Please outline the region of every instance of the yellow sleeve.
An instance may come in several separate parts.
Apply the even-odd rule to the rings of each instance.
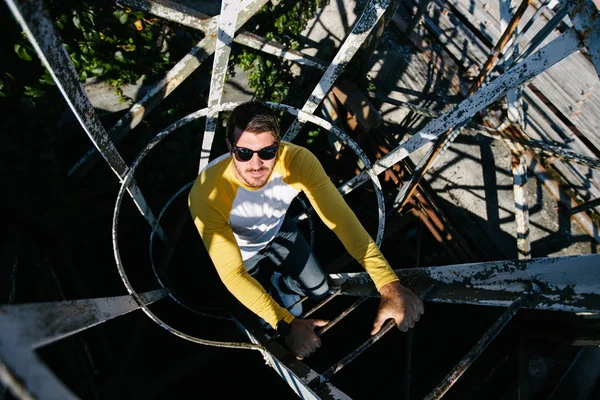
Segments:
[[[204,183],[205,176],[201,175],[193,185],[188,198],[188,204],[191,216],[221,280],[231,294],[247,308],[262,318],[274,328],[280,320],[291,322],[294,318],[285,308],[281,307],[247,271],[244,267],[242,257],[228,220],[228,214],[224,213],[229,196],[225,190],[216,190],[210,185]]]
[[[318,159],[309,150],[305,149],[298,152],[293,170],[301,174],[299,180],[303,184],[302,188],[314,209],[326,226],[335,233],[351,256],[363,266],[373,281],[378,290],[388,283],[400,280],[395,273],[372,238],[364,228],[341,194],[327,175]]]

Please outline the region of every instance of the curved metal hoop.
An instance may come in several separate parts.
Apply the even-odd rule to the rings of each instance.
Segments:
[[[119,251],[117,227],[120,210],[124,195],[132,181],[136,170],[149,152],[163,139],[182,126],[197,119],[216,112],[229,111],[242,103],[227,103],[202,109],[185,116],[157,134],[139,154],[123,179],[116,201],[113,215],[112,238],[114,255],[119,274],[129,294],[137,301],[144,313],[160,326],[179,337],[194,342],[207,345],[223,347],[261,350],[262,346],[246,343],[210,341],[198,338],[184,333],[170,326],[153,313],[139,298],[132,286],[125,272]],[[287,112],[298,117],[303,122],[311,122],[333,133],[350,147],[361,160],[374,185],[377,197],[379,222],[376,243],[380,245],[383,235],[385,219],[384,201],[380,183],[376,174],[371,171],[371,164],[365,153],[360,148],[345,132],[317,116],[287,105],[270,102],[266,102],[271,108]],[[152,229],[150,237],[150,258],[154,274],[161,286],[177,303],[181,304],[164,285],[156,272],[152,252],[154,235],[158,228],[160,219],[171,203],[177,197],[193,184],[193,180],[181,188],[169,199],[161,211]]]

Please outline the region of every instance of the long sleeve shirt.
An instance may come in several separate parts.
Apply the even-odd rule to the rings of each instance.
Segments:
[[[267,245],[277,234],[289,207],[296,196],[301,192],[305,194],[317,214],[326,226],[334,232],[346,249],[365,269],[378,289],[398,278],[373,240],[327,175],[318,159],[306,148],[287,142],[281,142],[275,165],[267,183],[262,188],[251,188],[234,176],[232,156],[226,154],[212,161],[198,176],[191,189],[188,199],[190,213],[221,280],[228,290],[246,307],[274,327],[281,320],[291,322],[294,318],[285,308],[281,307],[245,269],[243,263]]]

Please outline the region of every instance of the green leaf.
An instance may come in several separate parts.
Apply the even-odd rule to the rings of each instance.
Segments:
[[[27,96],[36,98],[39,97],[43,96],[46,92],[42,89],[37,87],[25,86],[24,85],[25,90],[24,94]]]
[[[18,44],[14,45],[14,50],[18,56],[20,58],[26,61],[31,61],[32,59],[31,55],[28,52],[26,47]]]
[[[39,81],[40,83],[48,85],[55,86],[55,83],[48,70],[45,70],[45,72],[41,79]]]
[[[144,13],[141,11],[137,11],[130,13],[138,19],[143,19],[144,17]]]
[[[88,9],[88,11],[84,14],[91,24],[93,26],[95,25],[94,14],[93,10],[92,9]]]
[[[94,73],[93,74],[98,76],[103,74],[105,70],[104,67],[100,66],[97,66],[92,69],[91,70],[90,72]]]
[[[78,15],[76,13],[72,19],[72,21],[75,27],[78,29],[83,31],[84,29],[82,28],[80,19]]]
[[[124,56],[122,52],[120,51],[116,51],[114,54],[114,58],[118,61],[124,63],[128,62],[127,61]]]
[[[113,12],[113,15],[118,19],[121,24],[125,24],[127,22],[128,18],[128,17],[127,13],[121,10],[117,10]]]
[[[89,47],[87,43],[88,42],[80,41],[78,44],[79,48],[83,54],[88,54],[89,52]]]

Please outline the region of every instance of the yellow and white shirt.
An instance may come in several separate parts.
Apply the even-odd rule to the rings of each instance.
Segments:
[[[285,308],[281,307],[245,269],[243,262],[268,245],[279,231],[291,202],[301,191],[305,193],[313,208],[327,227],[333,230],[346,249],[366,270],[378,289],[398,278],[371,237],[366,231],[325,172],[317,158],[306,148],[287,142],[281,142],[274,169],[266,185],[257,189],[247,186],[234,175],[232,157],[228,153],[212,161],[198,176],[191,189],[188,200],[191,215],[222,282],[231,293],[245,306],[275,328],[280,319],[290,323],[294,318]]]

